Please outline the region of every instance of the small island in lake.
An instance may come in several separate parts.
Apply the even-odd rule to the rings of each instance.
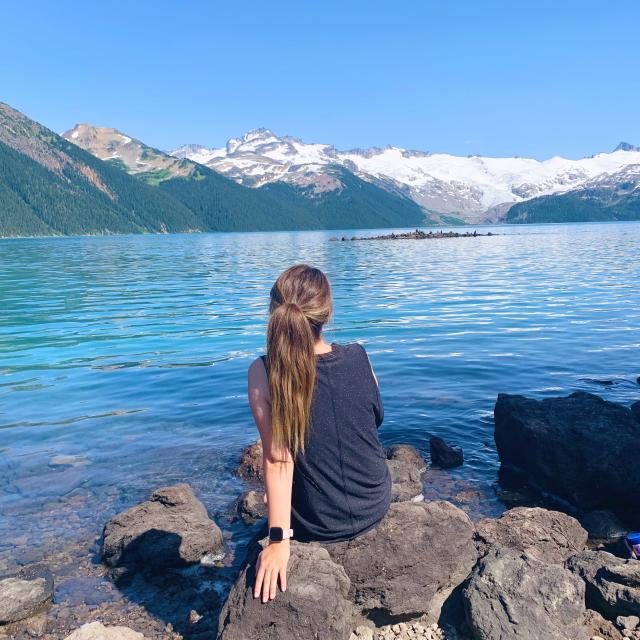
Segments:
[[[476,237],[489,236],[497,235],[491,232],[484,234],[476,232],[478,231],[468,232],[442,231],[442,230],[426,232],[417,228],[415,231],[400,233],[394,233],[382,235],[358,237],[354,236],[350,238],[351,241],[364,240],[402,240],[407,239],[416,240],[446,238]],[[339,240],[338,236],[334,236],[329,239],[335,241]],[[349,240],[346,236],[342,236],[341,241]]]

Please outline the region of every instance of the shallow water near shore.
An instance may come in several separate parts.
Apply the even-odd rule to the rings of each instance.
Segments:
[[[232,474],[239,450],[257,437],[246,401],[246,369],[263,350],[269,288],[280,271],[294,262],[309,262],[325,270],[332,281],[336,314],[327,331],[329,341],[365,343],[380,382],[386,415],[380,432],[383,443],[408,442],[427,454],[429,435],[437,435],[465,449],[465,466],[452,472],[434,472],[425,495],[453,499],[475,517],[498,514],[503,507],[496,485],[498,462],[493,441],[493,407],[498,391],[544,397],[584,389],[627,404],[639,397],[640,297],[640,223],[491,227],[492,237],[356,242],[330,242],[339,232],[311,232],[12,239],[0,241],[0,573],[73,547],[79,557],[92,559],[103,524],[112,514],[145,498],[154,487],[188,481],[229,537],[228,575],[237,567],[250,531],[227,517],[229,505],[246,486]],[[96,590],[93,581],[59,581],[59,593],[69,598]],[[350,230],[346,237],[389,232]]]

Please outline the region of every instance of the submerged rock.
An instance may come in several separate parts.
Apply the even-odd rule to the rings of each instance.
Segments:
[[[632,404],[630,408],[631,413],[633,417],[636,421],[640,423],[640,401],[637,401]]]
[[[144,640],[144,635],[127,627],[119,626],[105,626],[98,621],[85,624],[68,636],[65,640]]]
[[[327,551],[316,543],[299,543],[291,541],[291,555],[288,566],[287,588],[285,592],[278,590],[276,598],[265,603],[254,597],[256,551],[247,564],[232,588],[227,601],[220,615],[218,640],[281,640],[288,638],[299,640],[347,640],[354,625],[356,611],[348,598],[350,582],[343,568],[331,560]],[[266,539],[260,545],[266,545]]]
[[[473,541],[474,527],[468,516],[461,510],[446,501],[429,502],[400,502],[391,504],[388,513],[377,527],[350,541],[329,544],[325,547],[333,560],[343,566],[351,582],[351,599],[364,610],[374,610],[388,617],[426,614],[431,623],[437,620],[443,603],[455,588],[467,577],[477,558],[477,552]]]
[[[236,473],[239,477],[252,482],[261,482],[264,480],[263,467],[263,448],[260,438],[256,442],[244,448],[240,455],[240,461]]]
[[[597,611],[607,618],[614,620],[618,616],[640,616],[640,561],[634,560],[624,560],[604,551],[584,551],[568,559],[566,564],[567,568],[583,579],[586,583],[586,601],[589,608]]]
[[[158,489],[151,495],[150,499],[115,516],[105,525],[102,549],[102,558],[109,566],[126,565],[135,565],[157,569],[186,566],[198,562],[207,554],[219,554],[223,548],[223,538],[220,529],[209,517],[204,506],[194,495],[188,484],[177,485]]]
[[[35,565],[21,570],[17,575],[0,580],[0,625],[12,623],[31,617],[47,608],[51,603],[53,595],[53,577],[47,568],[40,565]]]
[[[495,406],[495,439],[503,470],[514,472],[531,486],[560,497],[577,507],[585,510],[608,509],[634,520],[640,520],[640,465],[636,464],[640,457],[640,423],[634,418],[630,409],[622,405],[606,401],[592,394],[577,392],[566,397],[548,398],[540,401],[520,396],[500,394]]]
[[[441,438],[433,435],[430,439],[430,447],[431,463],[435,466],[442,468],[454,468],[462,465],[464,461],[463,450],[458,447],[454,447],[448,444]]]
[[[239,516],[245,524],[249,525],[253,524],[267,516],[267,506],[264,501],[264,494],[255,490],[251,490],[244,493],[238,501],[237,512]]]
[[[585,613],[584,596],[584,583],[564,567],[544,563],[510,549],[494,547],[477,564],[468,583],[463,590],[463,599],[467,622],[477,640],[530,640],[537,638],[548,640],[587,640],[587,633],[583,626]]]
[[[478,522],[476,526],[479,538],[486,544],[503,546],[511,548],[538,560],[554,564],[563,564],[567,558],[583,550],[587,542],[587,533],[576,519],[563,513],[539,508],[517,507],[506,512],[498,519],[484,519]]]

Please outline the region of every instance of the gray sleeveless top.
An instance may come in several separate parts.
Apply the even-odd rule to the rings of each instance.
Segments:
[[[383,419],[383,404],[364,347],[358,343],[343,345],[332,343],[332,352],[317,355],[317,373],[305,453],[297,454],[294,461],[292,496],[292,525],[295,540],[310,541],[337,542],[355,537],[375,526],[387,512],[391,499],[391,481],[385,454],[378,437],[378,429]],[[266,357],[262,356],[266,366]]]

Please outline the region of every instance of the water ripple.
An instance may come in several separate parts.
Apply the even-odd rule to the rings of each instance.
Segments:
[[[240,487],[230,472],[239,448],[257,436],[246,402],[246,369],[264,347],[268,289],[279,272],[291,263],[305,261],[325,269],[332,280],[336,310],[328,328],[329,340],[365,342],[381,385],[387,415],[380,434],[384,442],[408,441],[426,452],[431,433],[464,447],[468,463],[452,477],[489,488],[496,478],[497,462],[492,436],[492,410],[497,392],[526,393],[542,397],[584,389],[627,404],[638,397],[640,332],[640,223],[621,224],[561,225],[501,228],[490,238],[358,243],[328,241],[333,232],[221,234],[3,240],[0,246],[0,512],[12,518],[0,518],[0,542],[14,530],[33,531],[34,542],[52,535],[46,526],[34,526],[43,509],[60,508],[62,496],[81,494],[89,501],[83,516],[90,531],[99,532],[100,519],[160,484],[190,480],[211,510],[224,509]],[[84,467],[66,471],[50,467],[56,456],[78,456],[90,462]]]

